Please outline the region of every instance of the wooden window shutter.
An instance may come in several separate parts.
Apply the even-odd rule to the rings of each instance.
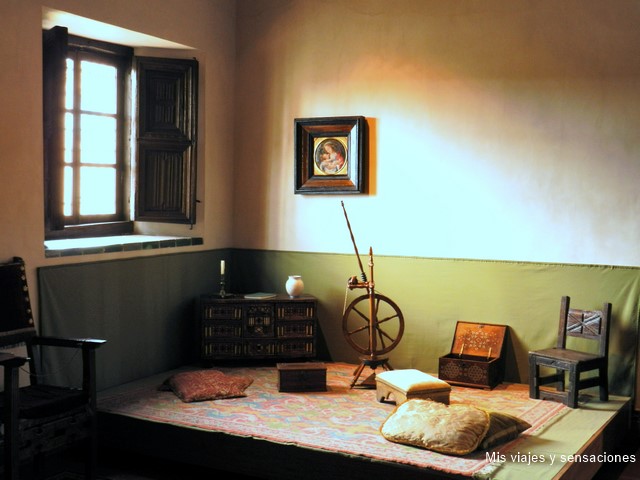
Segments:
[[[63,183],[62,166],[64,162],[64,96],[66,69],[66,61],[68,46],[68,28],[58,26],[48,30],[43,31],[43,121],[44,171],[45,227],[47,231],[64,229],[63,202]]]
[[[137,146],[136,161],[137,166],[136,221],[147,221],[194,224],[196,220],[196,160],[198,64],[196,60],[168,59],[149,57],[137,57],[138,108]]]

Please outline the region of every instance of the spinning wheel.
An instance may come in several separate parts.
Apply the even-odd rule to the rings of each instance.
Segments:
[[[362,354],[376,356],[386,354],[398,345],[402,337],[404,329],[404,318],[398,306],[390,298],[378,293],[374,293],[374,317],[369,319],[370,301],[369,295],[363,295],[352,301],[346,309],[343,318],[343,333],[348,343],[357,351]],[[371,337],[375,338],[375,342],[371,342]]]
[[[345,296],[345,307],[342,321],[343,333],[348,343],[357,351],[362,354],[360,365],[356,368],[352,382],[351,387],[355,386],[365,366],[372,368],[374,372],[358,386],[367,387],[375,387],[375,369],[380,366],[387,370],[392,369],[385,355],[398,345],[404,332],[404,318],[398,306],[389,298],[375,291],[372,247],[369,251],[370,278],[365,274],[343,202],[342,205],[361,272],[361,282],[354,276],[349,279]],[[346,296],[349,290],[357,288],[365,288],[368,294],[357,297],[346,307]]]

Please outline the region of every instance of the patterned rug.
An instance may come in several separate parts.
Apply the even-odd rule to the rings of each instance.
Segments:
[[[237,368],[216,368],[227,373],[253,377],[254,382],[246,391],[247,397],[194,403],[183,403],[171,392],[161,391],[157,388],[171,372],[139,381],[101,393],[98,406],[101,411],[157,422],[174,424],[197,429],[214,431],[358,456],[375,460],[394,462],[471,477],[489,465],[486,452],[481,451],[462,457],[455,457],[389,442],[380,435],[379,428],[394,409],[394,404],[376,402],[375,390],[349,389],[355,366],[342,363],[327,363],[327,391],[315,393],[279,393],[277,386],[277,370],[273,367]],[[451,403],[465,403],[518,416],[533,425],[520,438],[499,447],[501,453],[507,453],[515,447],[522,437],[530,435],[568,408],[560,404],[529,399],[527,385],[505,384],[490,391],[470,388],[452,387]]]

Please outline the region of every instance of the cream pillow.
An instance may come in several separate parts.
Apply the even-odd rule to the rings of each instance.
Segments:
[[[416,446],[441,453],[459,455],[465,455],[477,449],[489,429],[490,421],[490,415],[485,411],[467,404],[459,404],[447,405],[429,400],[417,399],[412,399],[396,407],[394,411],[385,421],[379,430],[384,438],[392,442]]]
[[[381,434],[389,441],[415,446],[446,454],[463,455],[470,453],[477,449],[489,450],[497,445],[516,438],[523,432],[532,427],[529,423],[517,417],[505,413],[488,411],[465,404],[446,405],[432,400],[412,399],[398,406],[380,428]]]

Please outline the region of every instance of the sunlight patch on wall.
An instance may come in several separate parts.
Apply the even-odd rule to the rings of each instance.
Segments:
[[[43,6],[42,29],[48,29],[58,26],[64,26],[68,28],[70,34],[134,47],[166,48],[171,49],[192,49],[192,47],[187,46],[177,43],[105,23],[62,11],[53,9]]]

